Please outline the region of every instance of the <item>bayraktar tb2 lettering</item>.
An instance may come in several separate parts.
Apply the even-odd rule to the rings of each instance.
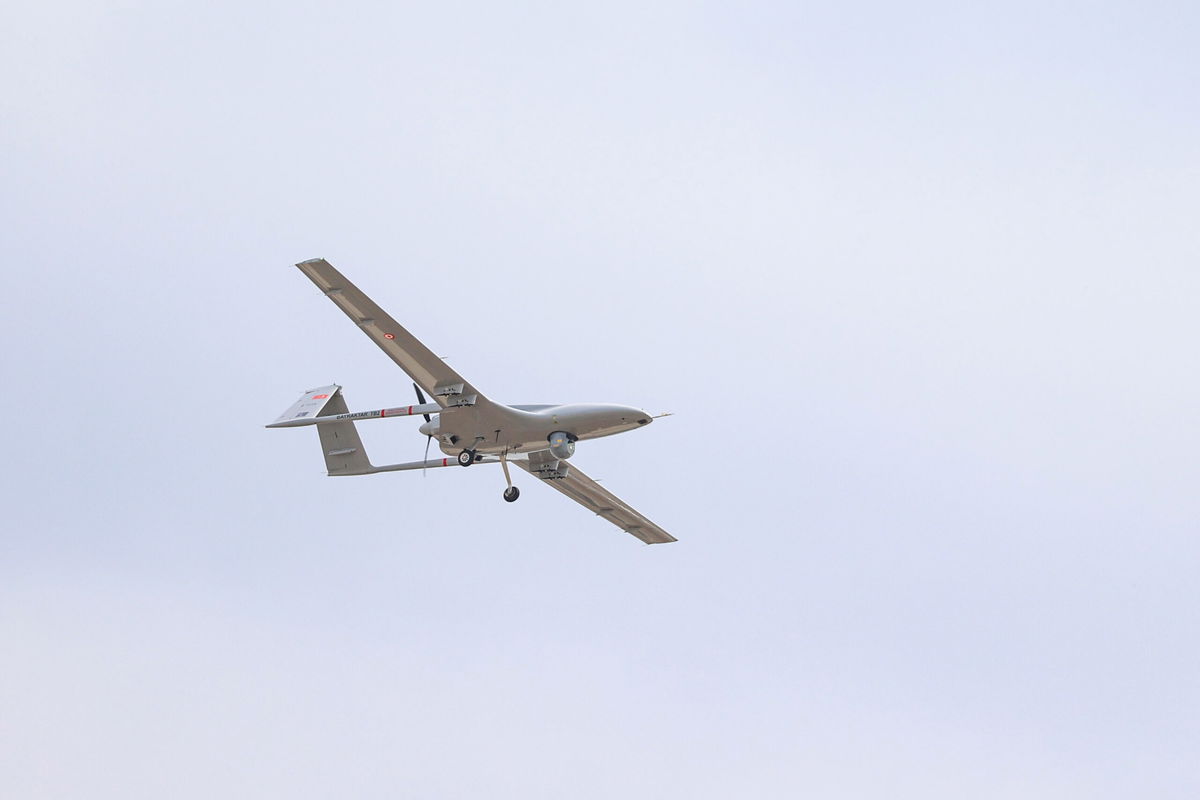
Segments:
[[[675,538],[609,492],[568,461],[574,455],[577,442],[629,431],[650,424],[655,417],[635,407],[611,404],[505,405],[490,400],[438,357],[322,258],[295,265],[413,380],[417,404],[350,414],[338,384],[308,391],[267,428],[316,426],[329,476],[351,476],[499,462],[507,485],[502,497],[511,503],[521,494],[512,482],[508,464],[513,464],[647,544],[674,542]],[[380,466],[370,464],[355,425],[360,420],[419,416],[425,420],[418,430],[426,437],[426,455],[422,461]],[[446,458],[428,459],[429,444],[436,439]]]

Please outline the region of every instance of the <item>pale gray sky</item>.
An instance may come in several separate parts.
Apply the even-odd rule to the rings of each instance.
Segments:
[[[644,4],[148,3],[11,3],[0,11],[0,229],[9,269],[2,317],[8,429],[0,561],[0,792],[2,797],[834,798],[1194,798],[1200,789],[1200,663],[1197,518],[1200,146],[1198,10],[1190,3]],[[647,548],[521,474],[522,501],[506,505],[494,468],[327,480],[314,434],[261,428],[308,386],[340,381],[355,410],[409,401],[410,382],[289,264],[326,256],[491,397],[512,402],[611,400],[677,414],[640,432],[581,445],[577,463],[681,539]],[[419,459],[425,441],[407,420],[361,426],[376,461]]]

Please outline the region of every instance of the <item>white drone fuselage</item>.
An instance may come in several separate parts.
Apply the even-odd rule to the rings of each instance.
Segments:
[[[651,415],[636,407],[613,404],[521,405],[508,406],[480,398],[473,405],[444,408],[436,417],[420,426],[421,434],[435,437],[444,453],[453,456],[465,448],[488,454],[525,453],[546,450],[551,447],[550,440],[555,433],[565,433],[570,441],[595,439],[643,427],[652,421]]]

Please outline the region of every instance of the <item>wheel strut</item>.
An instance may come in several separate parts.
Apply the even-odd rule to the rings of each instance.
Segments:
[[[507,452],[505,449],[500,456],[500,460],[507,485],[507,487],[502,496],[506,502],[515,502],[518,498],[520,494],[520,490],[512,484],[511,477],[507,463]]]

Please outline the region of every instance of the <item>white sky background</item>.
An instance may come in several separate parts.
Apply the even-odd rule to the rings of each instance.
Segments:
[[[0,795],[7,797],[650,797],[1193,798],[1200,789],[1200,666],[1197,517],[1200,147],[1198,14],[1193,4],[1008,3],[973,11],[956,4],[523,5],[223,3],[43,3],[0,9],[0,240],[4,245],[5,525],[0,538]],[[328,481],[313,432],[262,429],[306,387],[340,381],[354,410],[409,402],[410,382],[289,264],[323,255],[493,398],[513,402],[610,400],[678,414],[632,435],[581,444],[577,463],[682,540],[647,548],[520,473],[521,501],[508,506],[494,467]],[[424,441],[409,420],[360,426],[375,462],[420,459]]]

